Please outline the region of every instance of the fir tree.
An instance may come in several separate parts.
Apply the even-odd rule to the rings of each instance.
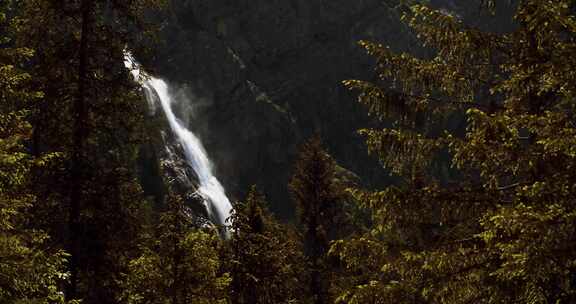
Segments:
[[[314,137],[302,146],[294,174],[290,183],[290,188],[293,198],[296,203],[298,219],[303,231],[305,251],[310,263],[310,291],[313,297],[313,303],[331,303],[331,295],[329,291],[334,271],[333,267],[330,263],[327,255],[331,240],[336,238],[345,221],[344,204],[345,196],[343,184],[339,181],[337,172],[337,164],[323,148],[319,137]]]
[[[4,46],[0,50],[0,303],[65,303],[63,294],[59,287],[68,277],[65,267],[67,255],[61,250],[50,248],[48,237],[45,232],[31,228],[28,211],[37,204],[36,198],[30,190],[32,179],[31,168],[42,167],[58,155],[48,154],[37,157],[32,156],[26,146],[29,142],[32,130],[28,121],[29,109],[34,102],[41,98],[42,94],[31,87],[30,76],[23,68],[33,55],[34,51],[26,47],[15,48],[6,46],[11,43],[8,35],[13,34],[17,27],[8,16],[14,14],[11,1],[0,3],[0,25],[6,32],[0,32],[0,44]]]
[[[39,227],[44,228],[59,239],[71,255],[69,263],[71,277],[66,296],[83,299],[87,303],[113,302],[120,292],[118,282],[128,260],[137,253],[137,236],[142,227],[142,215],[146,201],[138,184],[135,169],[139,146],[145,140],[143,129],[143,115],[145,108],[138,85],[133,82],[123,64],[124,48],[128,45],[137,51],[147,29],[142,17],[144,9],[154,9],[159,1],[148,0],[124,1],[83,0],[77,1],[31,0],[17,2],[19,30],[16,45],[30,45],[36,49],[36,56],[31,65],[34,86],[44,91],[44,96],[31,109],[31,122],[33,129],[31,149],[35,155],[58,152],[63,156],[60,162],[43,170],[35,170],[34,191],[42,203],[33,211]]]
[[[123,281],[123,292],[120,299],[123,303],[134,304],[158,304],[162,303],[179,304],[189,303],[198,304],[227,303],[227,292],[230,279],[228,274],[221,272],[220,252],[222,248],[222,243],[215,231],[209,232],[203,231],[195,227],[191,220],[190,211],[176,195],[170,194],[168,199],[167,210],[161,213],[158,228],[152,238],[148,240],[149,246],[143,246],[142,254],[129,262],[129,269]]]
[[[515,17],[516,27],[511,33],[496,34],[469,27],[456,17],[421,5],[413,5],[403,18],[435,54],[432,58],[418,58],[411,55],[394,53],[387,46],[365,41],[360,43],[378,60],[377,71],[381,82],[345,81],[346,86],[362,91],[358,100],[367,106],[371,115],[395,122],[391,128],[360,130],[366,136],[369,152],[379,157],[384,167],[402,178],[402,183],[380,191],[350,190],[359,203],[373,211],[374,227],[369,234],[347,241],[340,241],[333,246],[332,253],[341,257],[349,269],[351,285],[342,291],[339,300],[346,303],[572,303],[574,299],[574,222],[574,140],[575,32],[574,4],[570,1],[539,1],[519,0]],[[441,165],[447,151],[454,169],[448,179],[440,179],[432,168]],[[466,131],[446,127],[448,119],[466,114],[467,126]]]
[[[265,208],[266,202],[264,196],[253,187],[250,191],[245,202],[236,204],[230,219],[232,235],[227,244],[227,268],[231,275],[230,298],[231,303],[240,304],[295,303],[303,298],[302,287],[304,274],[303,261],[300,245],[292,232],[276,222]]]

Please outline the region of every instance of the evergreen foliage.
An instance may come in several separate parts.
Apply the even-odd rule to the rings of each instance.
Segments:
[[[228,273],[221,273],[221,263],[219,254],[222,244],[215,233],[205,232],[194,227],[190,220],[190,210],[185,207],[181,199],[171,193],[168,203],[168,209],[161,214],[157,231],[148,241],[149,246],[144,247],[140,256],[130,261],[127,274],[124,280],[123,293],[120,299],[123,303],[135,304],[184,303],[200,304],[227,303],[227,292],[230,279]]]
[[[42,167],[57,155],[47,154],[35,158],[26,148],[32,132],[28,119],[29,109],[33,103],[42,97],[42,93],[30,88],[30,75],[21,69],[33,55],[34,51],[28,48],[0,47],[0,303],[65,303],[63,294],[59,287],[68,277],[65,266],[67,255],[61,250],[50,248],[47,234],[41,230],[33,229],[26,214],[33,207],[38,203],[30,187],[32,181],[31,172],[32,167]],[[7,45],[11,43],[9,36],[15,29],[9,16],[13,11],[12,2],[0,2],[0,26],[8,31],[0,33],[0,45]]]
[[[15,46],[32,46],[36,52],[34,59],[27,68],[33,76],[31,86],[44,91],[44,96],[30,107],[30,120],[33,130],[30,147],[33,154],[57,153],[63,157],[56,163],[42,170],[33,170],[35,183],[31,187],[41,203],[33,211],[34,223],[56,237],[70,254],[69,267],[71,277],[66,292],[68,298],[82,298],[85,303],[113,302],[120,292],[119,281],[129,259],[137,253],[137,236],[141,230],[146,202],[137,181],[135,169],[139,146],[143,141],[143,114],[145,110],[138,85],[131,80],[123,65],[123,51],[127,44],[139,51],[139,42],[144,39],[140,31],[146,30],[142,15],[144,9],[152,9],[157,1],[111,1],[87,0],[75,1],[29,0],[15,1],[17,14],[14,22],[18,24]]]
[[[343,185],[337,174],[337,164],[333,159],[323,148],[320,138],[316,136],[302,146],[292,179],[289,186],[297,207],[297,212],[303,235],[305,252],[309,261],[310,283],[309,289],[313,297],[313,303],[330,303],[332,296],[330,291],[336,268],[330,261],[327,255],[331,240],[336,238],[346,222],[344,207],[345,194]]]
[[[372,210],[374,226],[370,232],[350,240],[336,242],[330,251],[343,260],[350,275],[350,286],[342,291],[338,301],[344,303],[571,303],[575,301],[574,267],[575,255],[574,206],[574,147],[575,30],[574,3],[570,1],[543,1],[523,0],[518,3],[513,31],[501,34],[485,32],[468,26],[456,17],[423,5],[413,5],[404,17],[426,46],[436,53],[430,58],[418,58],[406,53],[398,54],[380,44],[364,41],[360,43],[377,61],[378,82],[351,80],[343,82],[349,87],[360,90],[359,101],[368,107],[369,113],[382,120],[394,122],[391,128],[359,131],[366,137],[369,152],[378,156],[385,168],[402,178],[402,183],[377,191],[350,189],[351,193],[362,206]],[[440,178],[432,168],[446,165],[442,158],[448,152],[452,168],[449,178]],[[461,115],[467,116],[467,127],[463,136],[461,130],[449,128],[448,120]]]
[[[236,304],[298,303],[304,299],[305,266],[300,243],[295,237],[294,233],[276,222],[266,209],[266,202],[264,196],[253,186],[244,202],[236,204],[230,219],[232,235],[227,244],[226,266],[231,276],[230,295],[230,302]]]

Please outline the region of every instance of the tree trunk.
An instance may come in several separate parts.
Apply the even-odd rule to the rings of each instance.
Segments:
[[[86,127],[87,121],[87,109],[86,105],[87,95],[89,62],[88,61],[90,30],[92,26],[92,22],[93,0],[82,0],[81,5],[81,30],[78,73],[77,94],[72,107],[73,127],[73,133],[70,190],[71,190],[68,222],[70,238],[69,242],[70,264],[70,283],[67,296],[70,300],[78,297],[78,290],[79,256],[80,252],[81,228],[80,217],[82,205],[85,169],[84,148],[88,131]]]

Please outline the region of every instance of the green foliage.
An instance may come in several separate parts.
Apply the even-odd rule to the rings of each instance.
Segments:
[[[44,95],[29,107],[29,120],[33,129],[29,146],[31,153],[35,155],[58,153],[61,158],[42,169],[32,171],[34,182],[29,188],[37,195],[39,204],[31,211],[35,227],[44,229],[52,235],[57,242],[69,252],[70,283],[67,287],[67,296],[82,298],[85,303],[113,302],[121,292],[119,282],[128,262],[138,253],[137,240],[145,222],[146,201],[137,180],[136,164],[140,145],[145,142],[144,121],[145,106],[137,84],[133,82],[123,64],[123,50],[128,45],[137,52],[143,52],[142,44],[149,39],[150,30],[143,17],[144,10],[157,8],[161,1],[151,0],[119,1],[86,0],[78,1],[32,0],[15,2],[14,20],[15,46],[35,48],[35,59],[27,66],[32,86],[42,91]]]
[[[182,256],[178,265],[174,265],[169,251],[147,251],[137,258],[130,261],[128,273],[121,300],[126,303],[193,303],[197,304],[208,303],[226,303],[226,292],[229,282],[229,276],[219,274],[220,262],[218,254],[219,242],[216,236],[199,230],[190,232],[175,245]],[[174,291],[175,285],[181,286]],[[177,277],[173,273],[178,273]]]
[[[222,244],[217,235],[194,228],[190,222],[189,211],[176,196],[170,195],[169,210],[162,213],[157,233],[150,241],[151,245],[144,248],[142,254],[129,262],[128,271],[123,281],[123,292],[120,298],[122,302],[131,304],[154,303],[190,303],[197,304],[220,303],[227,303],[227,292],[231,277],[226,273],[221,273],[221,263],[219,254]]]
[[[576,299],[575,277],[574,182],[574,109],[576,56],[574,3],[567,1],[525,1],[518,3],[515,30],[506,34],[487,33],[467,26],[455,17],[422,5],[413,5],[404,18],[427,47],[436,52],[431,58],[417,58],[409,54],[397,54],[381,44],[360,42],[377,61],[377,70],[381,81],[392,86],[353,80],[343,82],[350,88],[360,90],[359,101],[368,107],[369,113],[382,120],[393,122],[393,127],[382,130],[362,130],[370,151],[380,158],[383,166],[402,179],[401,183],[376,192],[359,189],[349,190],[360,205],[372,210],[374,225],[370,233],[334,243],[330,252],[342,260],[349,274],[347,286],[342,289],[338,301],[344,303],[571,303]],[[450,176],[442,178],[433,170],[434,166],[446,166],[442,159],[448,151],[452,167]],[[468,118],[466,131],[448,128],[449,120],[460,115]],[[493,2],[486,1],[488,8],[496,9]]]
[[[303,233],[305,250],[309,264],[310,278],[309,289],[313,299],[313,303],[331,303],[333,295],[331,291],[333,283],[337,278],[337,265],[333,264],[327,255],[331,240],[340,237],[350,223],[345,208],[346,195],[344,191],[344,184],[338,173],[338,167],[335,161],[323,148],[319,137],[314,137],[301,147],[299,158],[296,164],[295,171],[289,186],[297,207],[298,217]]]
[[[4,107],[0,111],[0,301],[18,303],[47,303],[64,302],[63,295],[58,287],[60,283],[66,280],[68,275],[65,270],[66,254],[60,250],[47,250],[46,245],[48,237],[44,232],[27,228],[29,219],[25,215],[27,210],[35,204],[35,197],[28,189],[31,179],[30,168],[38,163],[42,163],[45,159],[35,159],[27,153],[23,145],[25,141],[29,139],[30,125],[25,121],[22,112],[6,112]],[[14,101],[15,95],[26,95],[22,92],[13,92],[16,94],[3,94],[3,98]],[[0,91],[6,92],[7,83],[0,79]],[[11,76],[6,73],[1,76]]]
[[[345,198],[344,186],[338,173],[338,167],[335,161],[323,148],[319,137],[314,137],[302,146],[300,152],[290,184],[291,193],[297,206],[298,218],[303,226],[305,238],[318,249],[321,254],[326,252],[330,241],[335,235],[335,225],[345,224],[346,220],[342,211]]]
[[[264,196],[253,187],[249,193],[245,202],[236,204],[230,219],[232,235],[227,243],[226,266],[232,278],[230,293],[230,299],[232,303],[242,304],[275,303],[297,303],[302,300],[305,271],[301,247],[294,233],[277,223],[265,208],[266,204]]]
[[[42,231],[30,228],[27,212],[36,204],[36,199],[29,187],[32,181],[31,168],[37,166],[41,166],[56,155],[48,155],[34,158],[25,147],[31,136],[31,127],[27,120],[28,107],[43,94],[33,90],[30,85],[30,76],[20,69],[33,53],[29,48],[0,48],[0,303],[64,303],[64,297],[58,286],[68,278],[65,266],[67,255],[61,250],[48,248],[48,236]],[[0,26],[10,26],[7,16],[11,2],[3,2],[0,6]],[[0,33],[0,42],[8,43],[10,38]]]

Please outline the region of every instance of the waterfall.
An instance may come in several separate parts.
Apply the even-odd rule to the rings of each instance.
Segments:
[[[177,101],[171,94],[169,85],[164,80],[147,75],[141,68],[130,53],[126,50],[124,61],[126,66],[131,72],[135,80],[139,82],[146,91],[146,98],[150,107],[154,108],[157,102],[159,103],[168,121],[170,128],[178,140],[183,149],[186,162],[193,170],[197,176],[199,184],[197,191],[199,195],[203,198],[208,214],[213,222],[216,224],[224,226],[226,220],[230,215],[232,207],[223,187],[216,177],[214,177],[212,164],[199,138],[192,133],[176,116],[174,112],[173,106]],[[223,235],[227,236],[229,232],[225,231]]]

